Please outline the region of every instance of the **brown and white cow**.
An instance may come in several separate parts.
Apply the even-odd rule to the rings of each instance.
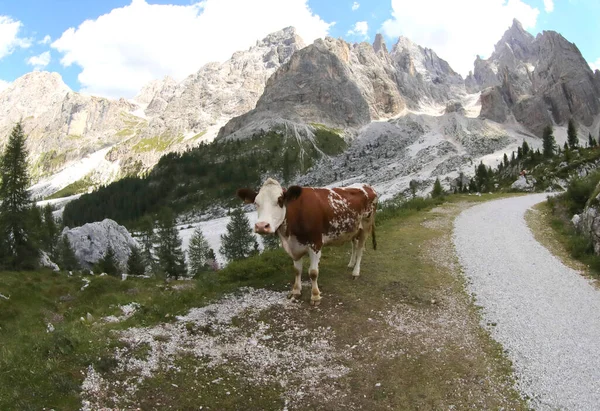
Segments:
[[[258,221],[255,226],[255,232],[263,235],[276,233],[280,238],[283,248],[293,258],[296,275],[294,285],[288,297],[299,298],[301,293],[302,258],[308,253],[310,260],[309,274],[312,285],[311,305],[318,305],[321,299],[317,281],[322,247],[326,245],[338,245],[352,241],[352,255],[348,267],[353,269],[353,278],[359,277],[361,261],[367,235],[372,234],[373,248],[376,249],[375,226],[375,216],[378,196],[371,186],[364,184],[357,184],[347,187],[331,188],[320,188],[292,186],[286,190],[276,181],[269,177],[257,193],[253,190],[245,188],[237,190],[237,195],[247,203],[254,203],[257,209]]]

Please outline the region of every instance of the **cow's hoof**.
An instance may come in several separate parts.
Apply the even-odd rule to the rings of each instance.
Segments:
[[[321,301],[320,302],[320,298],[319,300],[311,300],[310,304],[312,305],[310,306],[319,306]]]
[[[354,280],[356,280],[359,276],[359,274],[352,274],[353,281]]]
[[[287,298],[290,299],[295,300],[299,300],[301,297],[301,293],[296,293],[290,292],[289,294],[288,292]]]
[[[355,264],[349,263],[347,266],[347,268],[351,269],[354,268]]]

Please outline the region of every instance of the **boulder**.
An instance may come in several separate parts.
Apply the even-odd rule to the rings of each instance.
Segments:
[[[71,229],[65,227],[62,234],[67,236],[75,252],[75,254],[82,268],[90,269],[105,255],[109,245],[114,250],[117,261],[124,267],[129,256],[131,247],[139,245],[127,230],[126,228],[109,219],[106,219],[100,222],[90,223]]]
[[[536,181],[533,177],[519,176],[519,178],[511,185],[511,189],[521,191],[533,191]]]

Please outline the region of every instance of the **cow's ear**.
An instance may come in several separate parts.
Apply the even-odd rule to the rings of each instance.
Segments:
[[[257,193],[253,190],[245,188],[243,188],[237,190],[237,196],[242,199],[245,203],[250,204],[254,203]]]
[[[302,191],[302,187],[298,186],[291,186],[285,191],[284,192],[284,197],[286,202],[288,202],[292,201],[296,199],[301,195]]]
[[[285,203],[285,198],[287,190],[284,188],[283,187],[283,192],[281,196],[279,196],[278,201],[279,208],[280,206],[282,209]]]

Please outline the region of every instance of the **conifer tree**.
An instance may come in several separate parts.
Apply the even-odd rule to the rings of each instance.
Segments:
[[[151,271],[155,271],[157,267],[156,261],[153,255],[155,237],[154,230],[154,221],[150,216],[146,215],[141,219],[139,227],[141,232],[141,253],[145,263],[146,268]]]
[[[568,123],[568,128],[567,133],[568,139],[567,139],[569,147],[573,149],[577,148],[579,143],[578,139],[576,126],[574,120],[571,118]]]
[[[231,212],[231,219],[227,226],[227,232],[221,236],[221,243],[220,252],[228,261],[243,259],[249,257],[253,252],[254,244],[256,241],[249,221],[242,208],[238,208]]]
[[[119,265],[114,252],[113,248],[109,245],[103,257],[98,262],[98,269],[101,273],[105,273],[112,276],[119,276]]]
[[[178,278],[186,275],[185,257],[182,248],[182,243],[175,225],[175,217],[170,209],[164,208],[159,215],[159,221],[157,235],[159,242],[157,250],[158,263],[160,271],[168,278]]]
[[[517,152],[517,159],[521,160],[523,158],[522,147],[518,147]]]
[[[508,157],[506,153],[504,153],[503,159],[504,167],[508,167],[509,163]]]
[[[411,193],[413,199],[416,198],[416,194],[418,187],[418,183],[416,180],[412,179],[409,183],[409,186]]]
[[[431,194],[432,198],[437,198],[442,196],[443,194],[443,189],[440,182],[439,177],[435,180],[434,184],[433,189]]]
[[[58,228],[56,221],[53,215],[53,208],[48,203],[43,210],[44,219],[41,239],[41,243],[42,247],[50,256],[54,257],[59,237]]]
[[[209,254],[211,250],[207,240],[204,236],[200,226],[197,226],[190,240],[188,250],[188,254],[189,271],[191,276],[196,276],[209,269],[209,260],[210,256]]]
[[[551,126],[546,126],[543,132],[543,153],[544,157],[549,158],[553,157],[555,152],[556,144],[555,139],[553,134],[553,130]]]
[[[39,252],[34,241],[29,208],[31,204],[30,194],[27,190],[29,183],[29,177],[27,169],[27,152],[25,146],[25,136],[21,125],[19,122],[13,129],[7,143],[0,162],[0,236],[2,243],[0,247],[0,264],[11,269],[33,269],[38,265]]]
[[[588,141],[589,147],[595,147],[597,146],[597,142],[592,136],[590,131],[588,138]]]
[[[133,275],[144,275],[146,270],[144,259],[140,250],[138,246],[132,246],[130,252],[127,263],[127,273]]]
[[[265,250],[271,250],[278,249],[280,246],[280,240],[279,235],[275,233],[276,234],[262,236],[262,240],[263,246]]]
[[[61,239],[57,246],[58,264],[62,270],[70,271],[79,269],[79,263],[77,259],[74,251],[71,244],[66,235],[62,235]]]
[[[525,141],[523,141],[522,148],[523,156],[525,157],[529,154],[530,150],[530,148],[527,142]]]

